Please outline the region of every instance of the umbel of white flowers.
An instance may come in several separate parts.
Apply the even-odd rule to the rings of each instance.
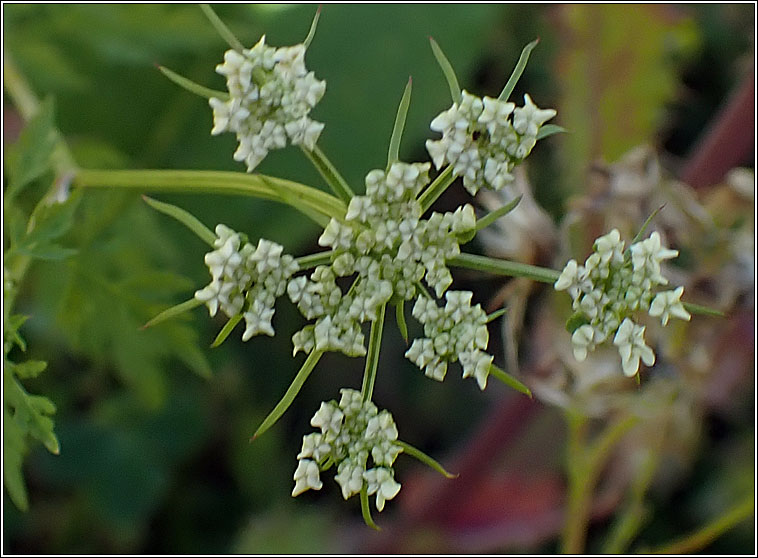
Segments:
[[[207,305],[211,316],[215,315],[219,308],[230,318],[242,313],[247,325],[242,337],[243,341],[261,333],[273,336],[274,330],[271,324],[276,299],[284,293],[289,279],[299,268],[293,257],[283,253],[283,246],[261,238],[255,248],[249,243],[243,241],[240,234],[220,223],[215,230],[217,237],[214,243],[216,249],[205,255],[205,262],[209,269],[212,277],[211,283],[195,293],[195,298]]]
[[[478,304],[471,308],[472,293],[467,291],[448,291],[445,296],[447,301],[445,307],[441,308],[431,299],[419,297],[413,309],[413,314],[424,326],[425,338],[415,339],[405,355],[431,378],[442,381],[446,375],[448,362],[459,360],[463,369],[463,377],[474,377],[482,390],[485,389],[493,357],[485,352],[488,342],[487,315]]]
[[[464,186],[473,196],[482,185],[498,190],[513,182],[514,178],[510,171],[527,157],[536,143],[539,130],[542,125],[557,114],[554,109],[539,109],[528,95],[524,95],[524,106],[516,108],[514,103],[488,97],[480,98],[463,90],[460,102],[456,102],[447,110],[439,114],[431,123],[431,129],[444,134],[440,140],[427,140],[426,147],[437,169],[447,164],[452,165],[454,176],[463,176]]]
[[[319,239],[319,245],[332,248],[332,264],[317,267],[309,277],[301,276],[290,281],[287,291],[306,319],[316,319],[293,336],[294,351],[333,350],[360,357],[366,353],[360,324],[368,320],[375,320],[380,307],[394,297],[403,300],[410,300],[418,296],[417,285],[423,278],[440,297],[452,282],[452,277],[444,262],[460,253],[458,238],[470,235],[475,230],[476,220],[473,207],[468,204],[446,214],[433,213],[428,220],[421,220],[422,209],[416,197],[428,181],[429,164],[394,162],[387,171],[373,170],[366,175],[366,195],[352,197],[344,221],[332,219]],[[355,276],[354,286],[344,295],[336,282],[337,277]]]
[[[333,466],[337,467],[336,482],[340,485],[343,497],[347,499],[356,494],[366,485],[368,496],[376,494],[376,506],[379,511],[383,510],[385,501],[394,498],[402,486],[395,481],[392,465],[403,449],[396,443],[398,432],[391,414],[386,410],[379,411],[372,402],[363,400],[360,392],[343,387],[339,404],[335,401],[323,402],[311,421],[311,425],[320,429],[320,433],[311,433],[303,437],[302,448],[297,457],[299,461],[293,477],[295,484],[291,495],[296,496],[309,489],[320,490],[323,485],[319,473]]]
[[[224,56],[224,63],[217,66],[216,72],[226,77],[229,99],[225,101],[214,97],[209,99],[214,118],[213,135],[228,131],[236,134],[239,144],[233,159],[246,162],[248,172],[252,172],[271,150],[285,147],[288,141],[312,151],[325,124],[309,119],[309,113],[322,97],[326,87],[325,82],[316,79],[313,72],[307,72],[304,61],[306,48],[304,44],[278,48],[266,45],[264,35],[256,45],[241,52],[229,49]]]
[[[366,195],[352,197],[344,221],[332,219],[319,239],[319,244],[332,248],[331,264],[317,266],[309,276],[292,277],[298,270],[298,263],[276,243],[261,238],[256,249],[239,234],[221,224],[216,227],[215,249],[204,256],[212,277],[211,283],[195,293],[195,298],[207,304],[212,317],[220,309],[230,318],[242,313],[247,325],[242,337],[244,341],[261,333],[274,336],[272,320],[275,300],[285,292],[307,320],[316,320],[293,335],[293,352],[336,351],[351,356],[364,356],[366,352],[362,323],[376,320],[381,307],[394,297],[403,300],[417,299],[412,314],[424,325],[425,337],[415,340],[405,355],[431,378],[443,381],[449,362],[460,361],[464,377],[475,377],[481,389],[485,388],[493,357],[485,352],[488,344],[487,317],[479,305],[471,306],[472,292],[447,292],[444,309],[417,287],[423,278],[440,297],[453,281],[445,262],[460,253],[459,238],[469,238],[477,227],[473,206],[467,204],[445,214],[433,212],[427,220],[421,219],[422,209],[416,197],[428,181],[429,164],[394,162],[388,171],[373,170],[366,176]],[[354,277],[353,285],[345,294],[337,282],[338,277]]]
[[[656,292],[657,287],[667,285],[668,281],[661,273],[661,262],[676,257],[679,252],[662,246],[659,233],[653,232],[648,239],[633,243],[626,252],[618,230],[615,229],[595,241],[593,252],[581,266],[573,259],[568,262],[553,287],[558,291],[567,290],[573,301],[573,308],[584,323],[575,329],[572,335],[573,352],[577,361],[584,361],[588,353],[601,343],[612,339],[620,353],[624,374],[632,377],[638,372],[640,359],[650,367],[655,361],[655,355],[644,339],[645,326],[638,325],[631,318],[636,310],[646,310],[650,316],[660,317],[662,325],[666,325],[671,316],[689,321],[690,316],[680,300],[684,290],[681,286],[675,289]]]

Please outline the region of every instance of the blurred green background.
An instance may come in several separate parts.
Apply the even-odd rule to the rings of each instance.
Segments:
[[[57,404],[56,427],[62,450],[57,457],[36,446],[25,465],[31,510],[21,514],[4,494],[4,551],[15,553],[303,553],[360,551],[364,533],[356,500],[344,503],[330,478],[320,493],[289,497],[300,439],[320,401],[336,397],[340,387],[360,387],[363,362],[331,355],[323,360],[286,416],[263,437],[249,444],[249,436],[287,388],[303,357],[291,358],[290,336],[302,323],[289,301],[277,304],[275,338],[255,338],[243,345],[235,334],[220,349],[207,349],[223,322],[198,309],[171,324],[143,332],[137,328],[160,310],[183,300],[208,282],[203,243],[179,225],[151,211],[135,194],[88,191],[66,244],[80,250],[70,261],[34,264],[18,302],[18,311],[33,316],[24,327],[31,357],[49,361],[49,370],[26,384],[31,392],[45,394]],[[341,5],[324,5],[317,34],[307,54],[307,64],[328,87],[313,117],[327,124],[319,144],[357,191],[368,169],[383,167],[397,105],[409,75],[413,77],[413,95],[400,155],[406,161],[424,161],[429,120],[449,105],[449,92],[427,42],[433,35],[455,67],[462,87],[480,95],[499,93],[524,45],[538,36],[542,39],[512,97],[519,102],[526,90],[540,107],[558,108],[556,122],[571,131],[540,143],[527,164],[536,197],[554,218],[562,217],[568,196],[582,192],[589,164],[599,158],[611,161],[643,142],[656,146],[676,170],[752,61],[754,30],[752,5],[558,6],[536,5]],[[45,5],[3,4],[4,47],[39,97],[55,96],[57,122],[80,165],[89,168],[154,168],[244,170],[230,158],[236,144],[230,134],[211,138],[212,115],[207,103],[170,83],[153,66],[158,62],[204,85],[222,90],[223,78],[213,72],[226,47],[196,5]],[[403,342],[391,327],[381,357],[375,400],[393,412],[403,438],[444,461],[508,391],[497,385],[481,394],[474,384],[450,376],[443,385],[428,381],[402,357]],[[318,229],[291,209],[252,198],[155,196],[188,209],[210,228],[220,221],[251,236],[273,239],[298,256],[315,250]],[[218,5],[215,10],[244,43],[252,46],[264,32],[270,45],[281,46],[303,41],[316,5]],[[256,170],[322,187],[319,177],[296,148],[273,152]],[[4,103],[5,142],[17,135],[21,122],[6,96]],[[483,302],[498,286],[493,282],[465,278]],[[744,552],[745,530],[724,538],[723,551]],[[421,466],[402,457],[397,466],[399,479]],[[750,424],[726,425],[728,435],[750,436]],[[703,485],[715,482],[706,462],[694,477]],[[525,551],[554,551],[549,538]],[[376,519],[392,518],[394,501]],[[423,539],[411,548],[424,553]]]

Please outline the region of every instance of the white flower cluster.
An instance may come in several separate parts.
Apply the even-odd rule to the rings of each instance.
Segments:
[[[224,63],[217,66],[216,72],[226,77],[230,98],[226,101],[215,98],[208,99],[214,115],[213,136],[226,131],[236,133],[239,145],[233,156],[236,161],[245,161],[249,173],[263,160],[270,150],[285,147],[288,142],[313,150],[324,125],[309,118],[309,113],[325,93],[325,82],[316,79],[313,72],[307,72],[304,61],[305,45],[276,48],[266,45],[264,35],[256,45],[241,52],[229,49],[224,56]]]
[[[448,363],[459,360],[463,369],[463,377],[475,377],[481,390],[485,389],[493,357],[485,352],[488,342],[487,316],[479,304],[471,308],[472,293],[468,291],[447,291],[445,308],[438,307],[434,300],[419,296],[412,313],[424,326],[425,338],[415,339],[405,356],[423,370],[425,375],[441,382],[446,375]]]
[[[371,401],[363,401],[360,392],[343,387],[339,404],[334,401],[323,402],[311,421],[311,425],[322,431],[303,436],[302,449],[297,457],[299,461],[294,476],[295,486],[291,495],[296,496],[309,489],[319,490],[322,486],[319,473],[335,464],[337,468],[335,479],[340,486],[344,500],[359,493],[365,484],[369,495],[376,494],[376,506],[379,511],[383,510],[385,501],[394,498],[402,486],[395,481],[392,466],[402,449],[396,442],[398,432],[391,414],[386,410],[379,411]],[[373,467],[367,469],[370,455]]]
[[[321,351],[338,351],[350,356],[362,356],[366,354],[363,335],[360,325],[364,321],[377,319],[377,313],[380,306],[388,301],[393,291],[389,282],[380,280],[360,282],[345,296],[336,281],[337,276],[333,266],[318,266],[309,277],[301,276],[291,280],[287,288],[288,294],[306,319],[316,319],[315,324],[309,324],[293,335],[293,355],[302,350],[308,354],[314,349]]]
[[[566,265],[554,286],[557,291],[566,290],[573,299],[573,308],[586,323],[575,329],[572,336],[573,351],[576,359],[581,362],[594,347],[612,338],[620,353],[624,372],[628,377],[638,373],[640,358],[648,367],[655,363],[655,355],[644,339],[645,327],[637,324],[630,317],[633,312],[641,309],[647,311],[650,316],[661,318],[661,323],[666,326],[670,315],[688,321],[691,317],[680,300],[684,287],[655,293],[657,286],[667,285],[668,281],[661,273],[660,265],[662,261],[676,257],[679,252],[662,246],[660,235],[654,231],[648,239],[632,244],[626,252],[618,230],[614,229],[609,233],[597,239],[594,244],[594,251],[581,266],[573,258]]]
[[[460,102],[453,103],[451,108],[439,114],[431,123],[431,130],[443,133],[441,140],[426,140],[426,147],[437,169],[446,164],[452,165],[454,176],[463,176],[464,186],[473,196],[483,185],[498,190],[513,182],[512,168],[527,157],[536,143],[540,126],[557,114],[554,109],[539,109],[528,95],[524,96],[525,106],[516,108],[515,104],[485,96],[483,100],[463,90]]]
[[[317,319],[315,325],[308,325],[293,337],[294,350],[337,350],[353,356],[362,356],[365,352],[360,324],[368,320],[375,320],[380,307],[393,296],[408,301],[417,295],[416,285],[423,277],[440,297],[452,282],[452,277],[444,262],[460,253],[457,237],[465,237],[475,230],[476,220],[473,207],[467,204],[454,212],[432,214],[428,220],[421,220],[422,208],[415,198],[428,181],[429,163],[408,164],[397,162],[392,164],[388,172],[373,169],[366,177],[366,195],[352,197],[344,221],[332,219],[319,239],[319,245],[333,248],[332,265],[317,267],[309,278],[302,276],[291,281],[288,287],[290,297],[307,319]],[[336,278],[356,275],[354,287],[344,296],[336,282]]]
[[[217,237],[214,243],[215,249],[205,255],[205,262],[211,272],[212,280],[210,284],[195,293],[195,298],[208,306],[210,315],[214,316],[219,308],[230,318],[242,313],[247,326],[242,336],[243,342],[261,333],[273,336],[274,330],[271,324],[276,298],[283,294],[290,278],[299,268],[293,257],[283,253],[283,246],[261,238],[256,248],[242,239],[240,234],[219,223],[215,230]]]

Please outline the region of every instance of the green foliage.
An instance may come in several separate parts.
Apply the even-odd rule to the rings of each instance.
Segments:
[[[223,322],[213,322],[214,332],[188,314],[144,332],[138,328],[173,301],[178,302],[209,279],[197,256],[205,249],[193,234],[147,210],[137,196],[88,193],[93,198],[44,209],[71,214],[75,227],[27,239],[30,214],[53,181],[48,157],[4,207],[5,235],[16,249],[13,258],[31,260],[29,273],[12,297],[16,313],[5,317],[5,339],[13,342],[11,372],[24,409],[50,409],[28,392],[47,394],[57,407],[55,432],[61,442],[61,456],[50,456],[33,437],[17,428],[11,408],[4,404],[4,458],[6,490],[19,507],[24,501],[22,463],[27,455],[34,475],[31,510],[22,516],[9,504],[4,519],[5,551],[79,553],[170,552],[331,552],[338,543],[353,545],[353,537],[344,537],[345,513],[301,503],[270,512],[290,485],[292,470],[270,464],[288,463],[308,417],[296,413],[254,444],[245,444],[251,424],[258,424],[292,379],[279,364],[290,349],[286,333],[267,343],[241,345],[233,334],[214,352],[196,348],[207,346]],[[4,45],[38,93],[55,93],[59,125],[79,164],[93,168],[203,168],[241,170],[229,157],[232,138],[211,138],[208,104],[173,85],[153,67],[158,61],[198,82],[218,89],[223,79],[212,71],[226,47],[196,5],[4,5]],[[562,123],[572,132],[556,141],[576,143],[559,175],[550,159],[530,169],[539,189],[543,181],[553,193],[588,161],[587,76],[571,64],[552,65],[557,41],[541,9],[525,6],[465,5],[392,5],[368,6],[328,5],[308,54],[308,62],[329,84],[318,118],[336,124],[324,132],[324,147],[356,191],[367,169],[382,166],[398,91],[411,73],[416,86],[405,134],[407,151],[429,136],[428,117],[449,104],[449,92],[425,40],[429,34],[441,42],[463,83],[481,85],[481,92],[494,96],[514,61],[508,56],[538,35],[543,41],[521,81],[550,91],[553,69],[569,69]],[[653,44],[659,47],[669,38],[691,40],[686,22],[673,21],[648,8],[639,8],[648,18],[612,6],[595,8],[618,11],[608,22],[616,31],[582,27],[595,40],[615,44],[613,51],[646,60],[609,95],[613,105],[591,114],[595,123],[600,116],[621,140],[607,145],[623,150],[621,143],[651,139],[659,120],[661,102],[672,98],[673,69],[654,54],[649,38],[665,26],[685,29]],[[391,392],[379,380],[378,395],[407,409],[408,438],[447,448],[469,432],[487,409],[476,390],[429,390],[427,381],[402,372],[403,358],[389,351],[381,356],[389,365],[385,379],[400,387]],[[209,223],[225,220],[230,226],[280,241],[293,253],[304,253],[319,232],[313,224],[270,202],[237,198],[175,195],[168,198]],[[266,31],[272,43],[289,45],[302,39],[315,6],[219,5],[218,12],[247,47]],[[717,53],[709,67],[726,75],[732,70],[738,34],[719,6],[697,10]],[[318,185],[318,176],[296,150],[274,154],[261,166],[265,173]],[[332,388],[357,379],[360,372],[326,356],[322,387],[301,390],[304,410]],[[628,101],[647,84],[660,104],[623,102],[612,96],[623,93]],[[618,113],[645,125],[632,135],[618,129]],[[282,328],[292,330],[294,310],[286,304],[276,310]],[[207,371],[210,357],[215,378],[209,383],[187,375],[185,367]],[[6,146],[6,176],[13,180],[18,147]],[[686,121],[696,132],[711,114],[699,107],[700,112]],[[679,513],[672,508],[656,511],[656,519]],[[26,347],[28,339],[30,360],[15,359]],[[637,30],[630,39],[623,31],[624,23]],[[42,151],[50,136],[31,143]],[[719,510],[709,509],[697,521],[711,518]],[[742,548],[727,540],[723,552]],[[189,279],[159,270],[181,270]],[[655,120],[636,120],[642,111]],[[750,458],[740,470],[752,472]],[[752,541],[748,528],[740,541]],[[195,363],[176,366],[181,358]]]
[[[558,76],[563,93],[560,111],[562,124],[571,132],[564,139],[566,162],[567,182],[571,189],[578,189],[583,180],[584,165],[598,159],[615,160],[631,148],[649,140],[662,121],[664,105],[676,97],[677,79],[674,62],[692,53],[697,38],[692,19],[683,16],[662,17],[663,6],[570,5],[562,11],[565,22],[565,45],[558,62]]]
[[[54,273],[44,273],[39,287],[42,300],[47,308],[55,309],[54,319],[74,350],[101,364],[112,363],[119,378],[134,390],[149,407],[157,407],[164,401],[169,389],[164,369],[168,359],[177,359],[204,378],[210,375],[210,367],[202,351],[197,348],[196,334],[189,325],[177,320],[164,323],[145,331],[140,327],[157,313],[161,305],[160,298],[182,295],[193,286],[188,280],[169,272],[157,271],[155,263],[163,251],[171,251],[171,244],[162,237],[147,209],[133,197],[127,195],[105,196],[92,193],[82,202],[82,215],[75,235],[80,254]],[[110,218],[103,223],[102,216],[110,214]]]
[[[51,156],[57,141],[57,134],[54,124],[54,104],[51,98],[42,103],[39,111],[29,122],[21,134],[10,158],[11,163],[7,169],[10,176],[9,184],[5,192],[6,203],[19,194],[22,189],[43,174],[50,166]]]

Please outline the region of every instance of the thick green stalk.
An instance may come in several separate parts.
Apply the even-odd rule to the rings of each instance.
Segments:
[[[370,401],[372,397],[378,366],[378,362],[382,336],[386,310],[386,303],[381,305],[376,320],[372,321],[368,351],[366,358],[366,363],[361,391],[362,399],[365,402]]]
[[[495,259],[483,256],[465,253],[461,254],[447,261],[449,265],[501,275],[520,277],[524,277],[536,281],[548,283],[555,283],[560,275],[560,272],[550,269],[512,261]]]
[[[575,415],[567,415],[568,436],[566,450],[566,467],[568,484],[567,491],[567,502],[565,512],[561,545],[563,554],[577,554],[583,551],[585,543],[587,523],[589,519],[591,500],[591,485],[583,480],[586,469],[586,441],[588,424],[586,418]]]
[[[327,265],[331,263],[331,259],[334,253],[331,249],[330,251],[321,252],[300,257],[295,260],[298,265],[300,270],[304,270],[313,268],[319,265]]]
[[[566,554],[580,554],[584,552],[588,527],[591,515],[594,491],[604,466],[620,439],[636,423],[637,417],[628,417],[610,425],[603,431],[595,442],[591,443],[587,439],[589,426],[587,417],[569,413],[567,417],[568,429],[568,440],[566,452],[568,479],[568,499],[562,539],[562,552]]]
[[[343,219],[346,209],[345,203],[336,198],[315,188],[287,180],[263,175],[223,171],[177,170],[100,170],[80,169],[76,174],[72,182],[73,186],[88,188],[120,188],[136,190],[142,192],[148,191],[170,193],[207,193],[251,196],[281,202],[297,208],[298,204],[333,218]]]

